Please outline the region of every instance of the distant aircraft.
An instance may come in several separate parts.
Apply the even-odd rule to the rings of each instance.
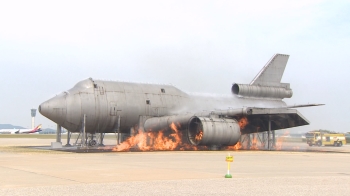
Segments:
[[[41,127],[43,126],[41,124],[39,125],[33,129],[0,129],[0,134],[25,134],[36,133],[42,131]]]
[[[219,96],[195,94],[188,94],[171,85],[147,84],[87,79],[79,82],[71,89],[60,94],[41,104],[38,109],[41,114],[72,132],[78,132],[82,130],[84,114],[86,115],[86,132],[91,134],[120,132],[130,134],[136,129],[148,132],[155,132],[168,129],[172,122],[178,127],[187,142],[193,145],[206,146],[225,146],[234,145],[238,142],[241,135],[245,134],[290,128],[309,124],[309,121],[294,108],[301,107],[316,106],[321,104],[311,104],[288,106],[281,99],[292,97],[293,93],[289,83],[280,83],[289,57],[289,55],[275,54],[257,75],[250,84],[233,84],[231,91],[233,95],[227,96]],[[211,80],[215,85],[217,75],[210,75],[202,80]],[[188,85],[191,85],[191,78],[188,78]],[[194,72],[192,77],[197,77]]]

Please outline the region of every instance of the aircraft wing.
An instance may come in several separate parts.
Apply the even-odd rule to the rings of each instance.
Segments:
[[[246,125],[241,127],[241,133],[244,134],[260,132],[269,131],[269,120],[271,123],[271,130],[276,130],[283,129],[300,126],[307,125],[309,124],[309,121],[300,113],[295,109],[291,109],[292,107],[288,107],[274,108],[263,108],[249,107],[237,109],[233,109],[220,111],[215,111],[212,113],[222,116],[233,117],[239,120],[245,117],[246,121]]]
[[[251,114],[247,115],[248,123],[241,131],[243,134],[268,131],[269,129],[269,121],[271,121],[271,130],[277,130],[306,125],[309,125],[310,123],[304,116],[295,109],[279,108],[252,108]]]
[[[282,108],[294,108],[307,107],[318,106],[322,106],[326,104],[301,104],[299,105],[292,105],[284,107]]]

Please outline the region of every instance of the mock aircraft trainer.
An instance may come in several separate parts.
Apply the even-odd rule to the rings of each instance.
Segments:
[[[113,133],[117,131],[123,133],[130,133],[131,129],[136,127],[145,131],[158,131],[168,129],[170,124],[174,123],[179,126],[183,136],[191,145],[214,146],[222,146],[235,145],[242,134],[254,133],[300,126],[309,124],[308,120],[300,114],[297,110],[292,108],[300,107],[315,106],[315,104],[288,106],[281,100],[285,98],[291,98],[293,93],[290,84],[280,82],[290,55],[275,54],[257,75],[250,84],[233,84],[231,91],[234,95],[228,96],[209,96],[194,94],[188,94],[171,85],[163,85],[97,80],[91,78],[78,82],[73,88],[58,95],[43,103],[39,107],[40,113],[71,132],[81,132],[84,115],[86,115],[86,124],[85,129],[87,133]]]

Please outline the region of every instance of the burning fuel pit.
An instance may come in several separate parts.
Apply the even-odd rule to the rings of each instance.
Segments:
[[[235,119],[221,118],[199,117],[195,117],[190,118],[188,129],[188,133],[187,131],[189,141],[192,145],[201,146],[203,145],[208,146],[213,145],[228,146],[235,145],[239,141],[240,137],[240,128],[238,123]]]

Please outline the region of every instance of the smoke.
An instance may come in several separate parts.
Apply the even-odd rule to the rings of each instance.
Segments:
[[[277,137],[276,140],[275,149],[278,150],[282,150],[283,144],[286,138],[286,136],[290,135],[289,134],[289,131],[285,131],[281,137]]]
[[[206,111],[222,110],[242,108],[243,107],[255,107],[266,108],[283,107],[287,105],[281,100],[264,99],[244,98],[238,97],[234,95],[222,95],[203,93],[189,93],[189,100],[183,103],[179,106],[175,112],[191,112],[196,113]]]
[[[254,133],[242,135],[239,142],[235,145],[226,147],[227,150],[267,150],[268,148],[268,137],[267,132],[261,132],[259,133]],[[275,144],[273,145],[272,146],[271,150],[278,151],[309,151],[308,146],[304,140],[300,137],[291,137],[289,131],[287,130],[281,130],[281,135],[276,136],[275,140]],[[271,139],[271,144],[273,141],[271,137]]]
[[[138,129],[138,133],[130,137],[119,145],[111,148],[109,147],[104,147],[101,149],[116,151],[114,152],[131,151],[181,151],[188,150],[192,151],[203,150],[210,150],[205,146],[194,146],[186,142],[180,129],[179,125],[172,123],[169,127],[169,131],[161,130],[157,132],[144,132]],[[305,141],[298,137],[291,137],[288,130],[283,130],[281,134],[276,136],[275,144],[271,150],[276,151],[321,151],[328,150],[324,147],[308,147]],[[267,133],[262,132],[260,133],[255,133],[242,135],[240,141],[236,144],[232,146],[223,146],[220,150],[259,150],[264,151],[268,149],[267,144]],[[333,147],[331,150],[338,150]],[[340,147],[339,150],[342,150]]]

